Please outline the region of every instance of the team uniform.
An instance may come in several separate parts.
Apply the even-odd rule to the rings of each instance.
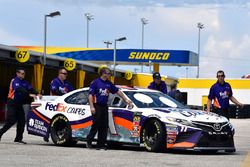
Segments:
[[[117,93],[119,89],[112,83],[108,80],[105,81],[100,78],[97,78],[92,82],[90,86],[89,93],[90,94],[94,97],[94,107],[96,112],[93,116],[93,123],[90,131],[87,137],[88,142],[90,145],[95,136],[98,131],[98,139],[97,143],[98,147],[104,147],[106,142],[107,137],[108,123],[108,107],[107,103],[108,101],[109,93],[113,93],[113,94]]]
[[[152,81],[148,87],[150,89],[152,89],[160,91],[165,94],[167,94],[167,87],[165,82],[164,81],[160,81],[160,84],[156,84],[153,80],[153,83]]]
[[[229,100],[231,96],[232,98],[233,93],[230,84],[226,82],[223,83],[225,84],[219,84],[221,83],[217,82],[210,88],[209,96],[208,97],[211,101],[214,100],[214,108],[216,113],[218,114],[226,117],[229,118],[228,110],[229,108]]]
[[[74,90],[71,84],[66,80],[63,82],[57,77],[58,78],[54,78],[51,82],[50,87],[50,94],[53,95],[62,95],[69,92]]]
[[[172,90],[169,92],[168,93],[169,96],[180,102],[183,102],[182,99],[183,101],[182,96],[182,95],[180,91],[175,89],[176,90]]]
[[[5,125],[0,130],[0,137],[10,128],[17,122],[17,126],[16,137],[14,141],[17,142],[22,141],[25,124],[25,114],[23,108],[23,104],[27,104],[30,100],[29,94],[37,94],[37,93],[33,88],[27,81],[19,79],[20,78],[16,77],[15,78],[11,80],[8,97],[7,106],[8,111],[7,112],[7,117]]]

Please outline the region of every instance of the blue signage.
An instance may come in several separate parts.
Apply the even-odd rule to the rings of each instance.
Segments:
[[[117,49],[116,52],[116,62],[125,64],[128,63],[135,64],[144,63],[148,63],[150,60],[152,63],[156,63],[170,65],[182,65],[197,66],[198,64],[198,55],[195,53],[190,51],[180,50],[157,50],[137,49]],[[56,53],[56,55],[63,57],[70,58],[72,58],[76,60],[88,61],[97,62],[113,62],[114,58],[114,50],[108,49],[104,49],[106,50],[91,50],[77,51],[60,53]]]

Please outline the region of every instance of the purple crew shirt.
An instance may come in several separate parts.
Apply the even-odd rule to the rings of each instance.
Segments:
[[[153,80],[153,83],[152,81],[148,87],[150,89],[152,89],[160,91],[165,94],[167,94],[167,87],[165,82],[163,81],[162,80],[158,86]]]
[[[108,80],[105,81],[100,78],[96,78],[91,84],[89,90],[89,94],[90,94],[95,97],[94,103],[100,104],[103,105],[107,105],[109,94],[110,93],[114,94],[118,92],[119,89],[111,82]]]
[[[229,108],[229,100],[230,98],[233,94],[230,84],[226,82],[223,83],[225,84],[219,84],[221,83],[217,82],[210,88],[209,96],[207,97],[211,100],[214,100],[214,106],[219,107],[217,108],[225,109]]]
[[[11,80],[10,87],[9,91],[8,98],[14,100],[14,102],[19,103],[24,103],[27,98],[29,95],[29,93],[33,93],[33,92],[37,93],[36,92],[31,85],[32,84],[30,84],[25,80],[21,80],[20,78],[16,77]],[[20,90],[20,88],[24,90],[22,91],[17,91]]]
[[[63,83],[58,77],[56,78],[54,78],[51,82],[50,86],[50,90],[52,95],[62,95],[69,92],[74,90],[71,84],[66,80],[65,79]]]

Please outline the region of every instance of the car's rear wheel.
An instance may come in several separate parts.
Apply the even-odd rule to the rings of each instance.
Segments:
[[[76,142],[72,140],[71,132],[72,134],[71,128],[69,124],[69,123],[68,119],[64,116],[62,115],[58,115],[60,116],[56,116],[52,121],[51,126],[51,137],[54,144],[60,146],[69,146],[75,143],[77,143]]]
[[[153,119],[146,123],[147,124],[143,127],[142,132],[142,140],[144,145],[148,151],[157,152],[163,150],[164,150],[166,141],[165,139],[166,133],[166,131],[161,122],[155,119]]]

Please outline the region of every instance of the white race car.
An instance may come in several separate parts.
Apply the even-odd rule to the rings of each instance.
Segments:
[[[154,90],[121,86],[120,89],[133,103],[133,109],[129,108],[123,100],[116,94],[109,96],[109,130],[107,139],[109,143],[123,143],[137,145],[143,143],[147,150],[152,151],[159,151],[165,149],[172,149],[205,150],[215,152],[219,150],[223,150],[227,152],[235,152],[234,139],[233,141],[234,129],[231,123],[226,118],[213,113],[189,109],[163,93]],[[48,139],[50,134],[55,145],[71,145],[80,140],[85,141],[92,124],[92,118],[88,101],[88,92],[89,88],[82,88],[58,97],[44,98],[49,100],[37,100],[32,103],[32,109],[28,114],[27,129],[29,134],[41,136]]]

